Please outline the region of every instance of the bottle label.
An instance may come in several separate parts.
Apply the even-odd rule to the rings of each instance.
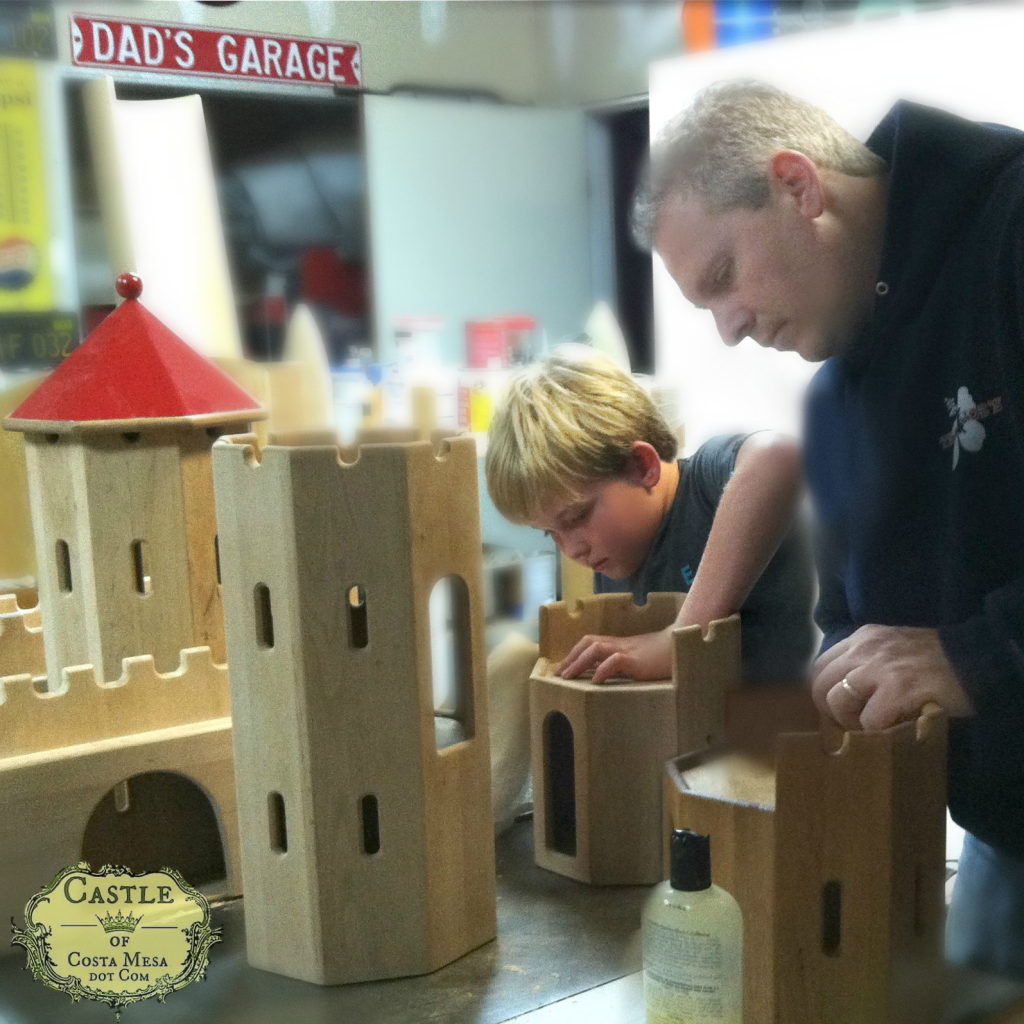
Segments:
[[[644,993],[648,1024],[741,1024],[741,981],[738,985],[740,965],[731,963],[718,938],[703,932],[682,932],[647,920],[643,935]]]

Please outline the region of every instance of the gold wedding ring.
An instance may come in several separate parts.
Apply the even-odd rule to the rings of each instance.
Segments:
[[[845,676],[841,681],[839,685],[844,692],[860,703],[865,703],[866,699],[853,688]]]

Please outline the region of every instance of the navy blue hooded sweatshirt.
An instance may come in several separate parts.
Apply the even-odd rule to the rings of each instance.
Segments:
[[[977,124],[928,108],[901,101],[875,130],[867,145],[887,162],[890,174],[883,253],[873,317],[846,355],[826,361],[809,387],[805,438],[808,479],[822,529],[821,590],[816,617],[825,634],[824,649],[868,623],[937,628],[944,651],[978,712],[977,717],[950,722],[949,803],[954,820],[984,841],[1024,857],[1024,133],[998,126]]]

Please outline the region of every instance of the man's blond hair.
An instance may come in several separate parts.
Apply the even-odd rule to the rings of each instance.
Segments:
[[[635,241],[650,248],[662,207],[668,199],[696,197],[713,213],[739,207],[759,209],[769,202],[768,165],[772,153],[785,149],[799,151],[819,167],[855,177],[870,177],[884,172],[885,162],[822,109],[766,83],[742,79],[715,83],[697,94],[689,106],[669,122],[659,134],[652,148],[648,176],[636,193],[631,216]]]
[[[614,479],[624,474],[635,440],[650,443],[664,462],[676,459],[678,440],[643,387],[603,354],[581,345],[563,346],[545,360],[516,372],[506,383],[493,413],[485,462],[488,491],[498,511],[510,521],[525,524],[536,522],[555,501],[572,501],[580,497],[580,486],[596,481]]]

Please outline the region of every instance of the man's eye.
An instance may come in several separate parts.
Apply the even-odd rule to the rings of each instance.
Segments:
[[[713,283],[716,290],[721,290],[729,286],[732,275],[732,261],[730,260],[723,264],[719,269],[715,276]]]

